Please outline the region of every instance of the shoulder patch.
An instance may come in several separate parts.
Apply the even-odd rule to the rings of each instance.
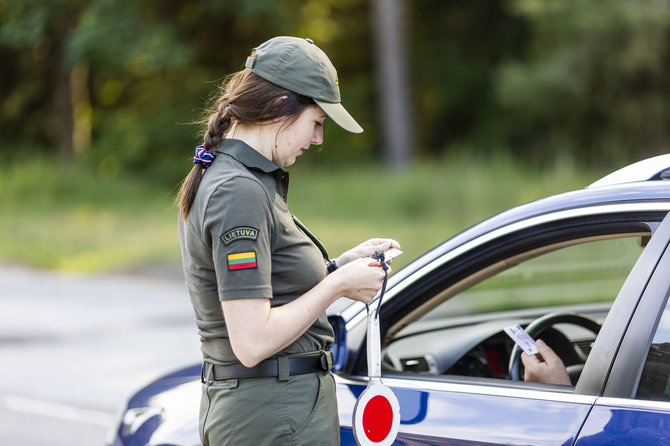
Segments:
[[[227,255],[228,270],[238,270],[256,268],[257,264],[256,251],[251,251],[249,252],[245,252],[230,254]]]
[[[238,240],[244,239],[251,240],[256,240],[259,232],[256,228],[244,226],[240,226],[229,230],[222,235],[221,239],[226,246]]]

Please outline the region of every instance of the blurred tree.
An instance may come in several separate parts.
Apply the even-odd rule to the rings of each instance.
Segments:
[[[3,137],[11,136],[22,139],[26,145],[47,141],[56,147],[59,157],[64,160],[72,158],[73,146],[73,117],[71,101],[70,68],[65,63],[65,57],[68,35],[76,25],[76,19],[83,7],[82,2],[62,0],[47,1],[27,0],[23,1],[3,1],[0,5],[0,42],[5,45],[6,56],[15,58],[15,64],[5,64],[2,86],[3,114],[3,130]],[[36,127],[41,131],[35,132]]]
[[[516,0],[510,3],[509,12],[529,23],[531,30],[527,56],[518,60],[507,60],[496,73],[496,96],[501,109],[500,118],[506,144],[521,154],[543,160],[554,158],[557,153],[570,153],[579,160],[602,164],[622,163],[645,156],[667,151],[670,140],[670,79],[667,74],[670,64],[670,5],[668,1],[644,0],[633,2],[626,0],[593,1],[573,0]]]
[[[373,35],[376,16],[373,0],[77,0],[0,0],[0,153],[56,152],[61,159],[87,163],[105,180],[124,172],[174,184],[186,173],[193,146],[198,143],[204,101],[226,74],[239,70],[252,47],[273,36],[284,34],[312,37],[337,65],[344,103],[366,130],[362,135],[350,135],[330,125],[320,156],[307,155],[298,166],[378,157],[389,138],[380,137],[385,119],[376,104],[400,93],[381,91],[375,76],[376,54]],[[406,44],[410,68],[406,73],[412,91],[407,100],[410,118],[392,119],[417,123],[414,146],[426,157],[457,150],[478,151],[506,150],[540,162],[565,152],[585,161],[610,162],[666,151],[670,134],[667,67],[670,62],[670,5],[668,0],[611,0],[605,4],[597,0],[411,0],[404,4],[408,30]],[[377,27],[399,41],[390,50],[402,49],[404,39],[392,27]],[[387,128],[401,128],[392,122]]]
[[[523,17],[512,15],[506,8],[508,0],[466,0],[454,1],[414,0],[407,3],[410,25],[411,70],[409,74],[414,94],[414,109],[418,144],[425,154],[432,156],[464,146],[469,149],[483,150],[489,145],[495,145],[497,141],[488,141],[494,134],[490,127],[495,127],[495,73],[500,64],[508,60],[520,58],[524,53],[529,31]]]
[[[328,145],[338,146],[338,154],[324,150],[325,158],[342,158],[343,153],[374,153],[374,130],[368,124],[375,115],[367,107],[374,93],[369,74],[371,70],[368,3],[360,0],[227,0],[147,0],[140,2],[129,0],[28,0],[24,2],[0,0],[0,56],[3,61],[0,96],[0,141],[12,141],[0,149],[30,147],[32,154],[37,150],[53,151],[57,146],[62,160],[71,160],[77,148],[80,153],[77,158],[94,165],[102,178],[111,178],[123,171],[148,175],[174,183],[185,173],[175,156],[188,159],[199,133],[204,101],[226,74],[239,70],[252,47],[273,36],[283,34],[310,36],[331,56],[339,70],[344,100],[368,130],[363,138],[355,139],[340,131],[328,135]]]
[[[405,6],[403,0],[372,0],[374,21],[373,19],[375,49],[376,73],[379,85],[378,92],[378,101],[381,118],[382,136],[381,144],[387,163],[396,168],[406,165],[411,159],[414,151],[412,114],[409,109],[409,86],[407,80],[407,45],[405,29]]]
[[[22,141],[21,145],[56,146],[60,160],[72,160],[76,142],[81,150],[90,142],[92,113],[90,75],[93,82],[103,81],[101,88],[102,105],[117,101],[124,89],[138,81],[167,70],[185,66],[189,58],[189,48],[176,39],[169,25],[152,23],[151,10],[142,10],[137,2],[104,0],[93,1],[77,0],[29,0],[25,1],[5,1],[0,6],[0,15],[3,25],[0,31],[0,41],[15,64],[7,64],[9,71],[3,80],[2,98],[3,102],[3,137]],[[118,80],[107,83],[110,78]]]

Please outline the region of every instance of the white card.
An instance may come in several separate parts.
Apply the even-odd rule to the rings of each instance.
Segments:
[[[504,328],[504,330],[525,353],[529,355],[533,355],[538,353],[537,346],[536,348],[535,342],[519,324]]]
[[[386,262],[387,262],[394,258],[403,253],[404,252],[396,248],[391,248],[385,251],[384,252],[384,258]]]

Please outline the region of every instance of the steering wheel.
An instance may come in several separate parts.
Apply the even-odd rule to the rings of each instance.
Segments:
[[[584,328],[592,332],[597,336],[601,327],[601,323],[597,320],[581,313],[573,312],[553,312],[536,319],[525,328],[526,332],[535,340],[541,333],[557,324],[566,323],[576,325]],[[511,352],[508,370],[511,379],[518,381],[523,379],[523,365],[521,359],[522,350],[519,346],[515,344]],[[574,374],[577,378],[583,366],[584,359],[578,370],[568,370],[572,380]],[[575,352],[578,356],[583,357],[582,352]],[[568,339],[561,335],[568,343]]]

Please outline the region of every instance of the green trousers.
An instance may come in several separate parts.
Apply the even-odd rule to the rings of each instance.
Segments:
[[[281,446],[285,445],[298,446],[331,446],[340,444],[337,405],[334,380],[331,373],[316,372],[290,376],[288,381],[280,381],[275,377],[264,378],[232,379],[203,383],[200,411],[200,434],[203,446]]]

